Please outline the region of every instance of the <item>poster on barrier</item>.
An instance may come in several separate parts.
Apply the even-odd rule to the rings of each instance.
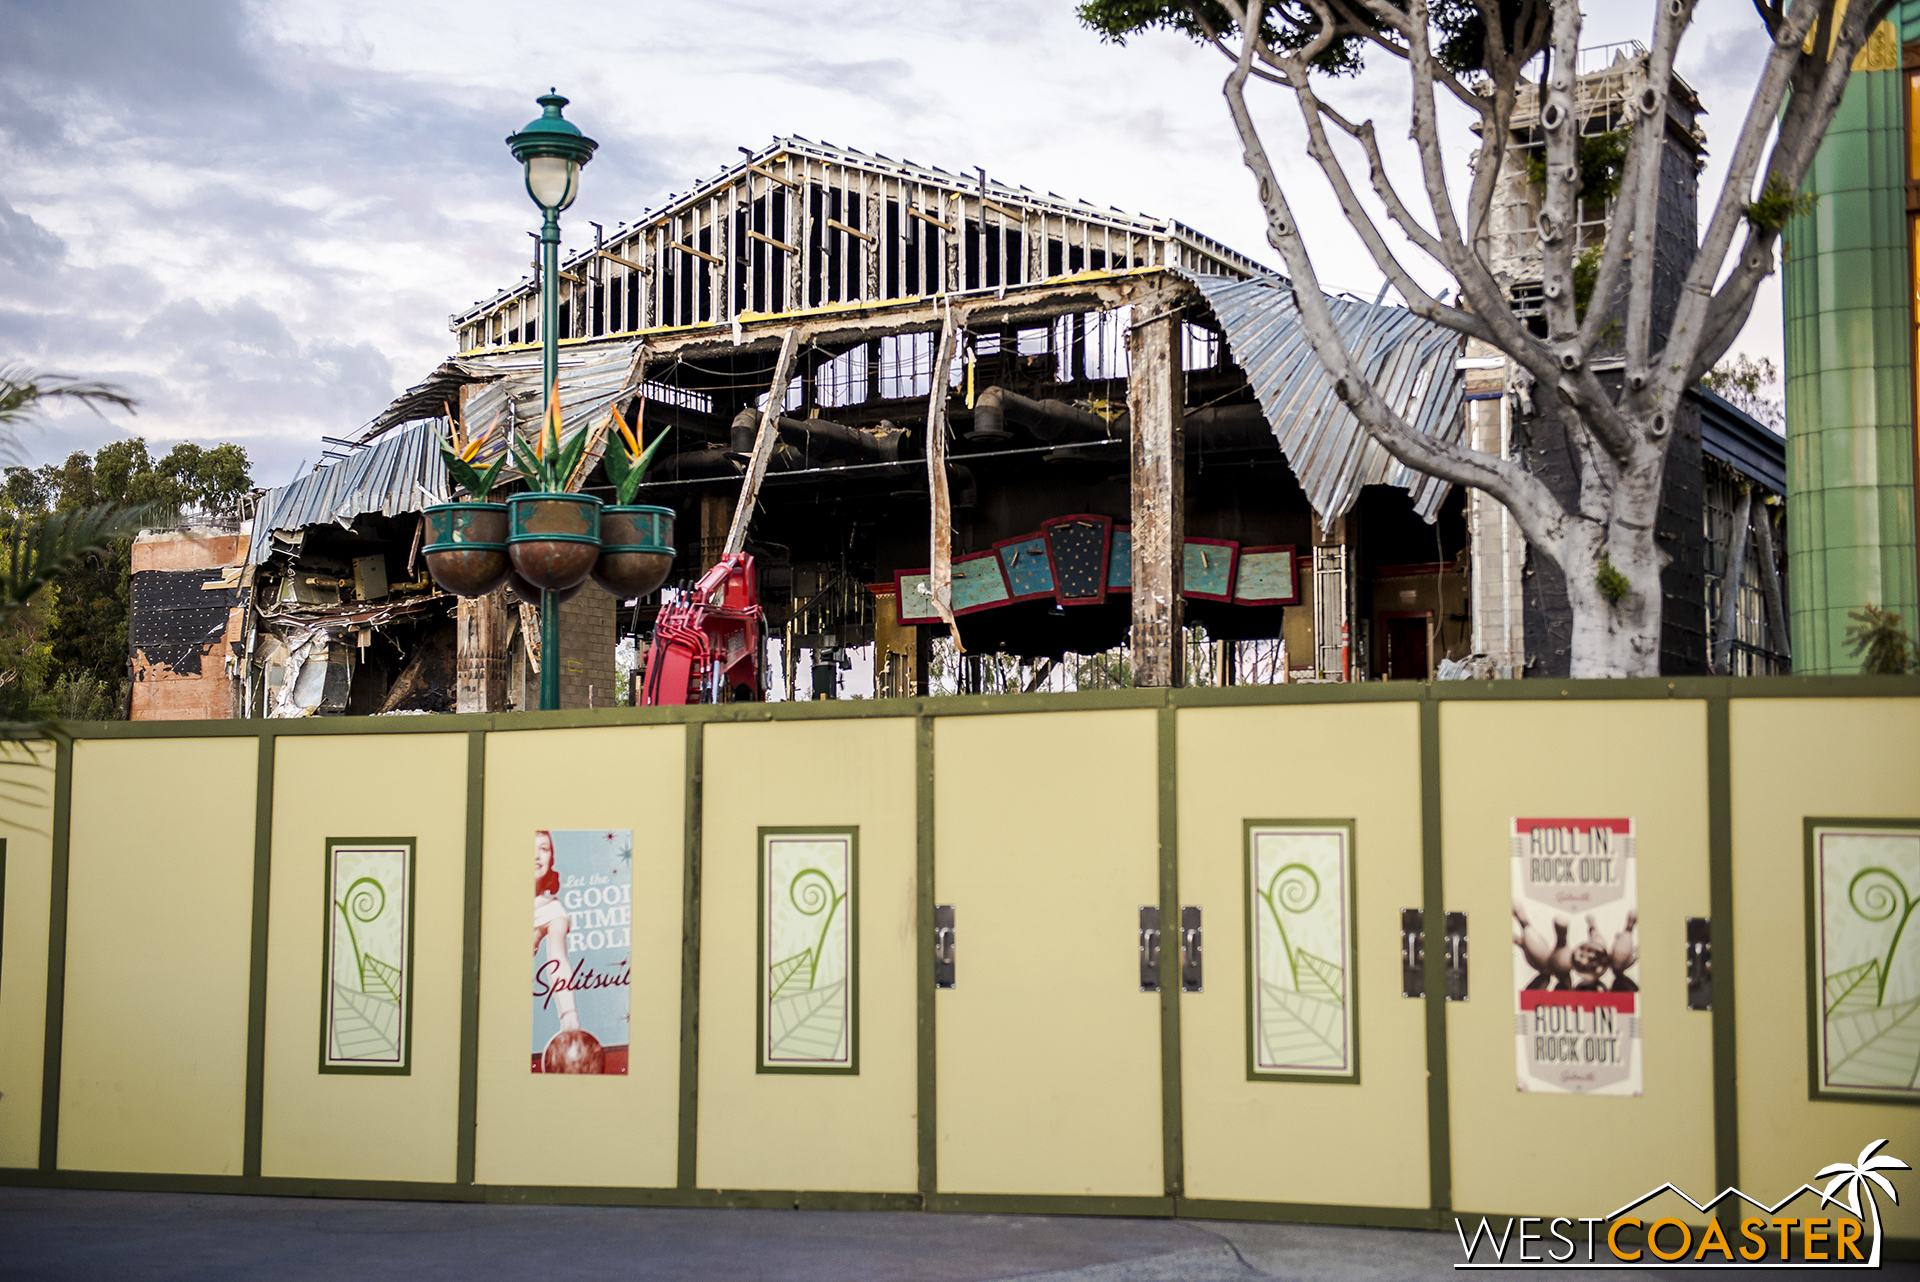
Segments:
[[[629,830],[542,830],[535,832],[531,1068],[534,1073],[623,1075],[628,1072],[630,1009],[632,842]]]
[[[1511,830],[1517,1086],[1521,1092],[1637,1096],[1643,1093],[1640,1026],[1634,821],[1630,818],[1514,818]]]

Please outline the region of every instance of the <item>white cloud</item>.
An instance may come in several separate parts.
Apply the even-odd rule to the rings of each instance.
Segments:
[[[602,144],[566,229],[577,242],[588,221],[627,222],[773,135],[792,133],[1109,204],[1179,219],[1263,261],[1274,261],[1219,91],[1225,64],[1182,39],[1159,33],[1108,46],[1076,23],[1071,0],[934,0],[914,7],[860,0],[718,6],[603,0],[532,8],[489,0],[394,5],[387,0],[0,1],[0,358],[126,383],[144,402],[133,421],[64,416],[26,447],[41,461],[131,426],[159,447],[178,439],[242,441],[270,483],[368,419],[452,349],[445,317],[525,274],[533,217],[502,139],[536,113],[532,98],[553,83],[575,100],[568,113]],[[1730,142],[1765,46],[1750,8],[1738,0],[1703,3],[1681,68],[1709,101],[1709,131]],[[1372,295],[1380,279],[1304,158],[1292,110],[1272,93],[1258,104],[1276,155],[1294,166],[1295,205],[1329,287]],[[1347,105],[1378,117],[1391,164],[1407,166],[1404,81],[1384,65],[1338,91]],[[1649,5],[1596,5],[1587,43],[1645,33]],[[1739,348],[1779,358],[1778,287],[1769,285]],[[1448,124],[1449,153],[1463,162],[1471,141],[1457,117]],[[1416,275],[1437,289],[1445,278],[1424,266]]]

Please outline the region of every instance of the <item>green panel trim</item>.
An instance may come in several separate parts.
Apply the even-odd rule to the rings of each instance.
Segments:
[[[1395,1207],[1331,1204],[1275,1203],[1212,1199],[1183,1198],[1178,1200],[1177,1213],[1180,1218],[1275,1223],[1298,1223],[1340,1226],[1365,1226],[1433,1230],[1444,1227],[1441,1213],[1431,1208]]]
[[[801,825],[797,826],[763,826],[757,829],[756,842],[757,877],[756,1000],[755,1072],[761,1074],[859,1076],[859,1042],[863,1021],[859,998],[861,896],[859,882],[859,825]],[[769,905],[768,894],[769,837],[817,836],[828,839],[844,838],[848,844],[849,871],[846,894],[849,953],[847,1009],[852,1025],[848,1041],[849,1059],[847,1065],[771,1065],[765,1064],[767,1007],[772,995],[766,990],[769,961],[766,955]],[[830,919],[822,930],[830,930]]]
[[[322,952],[321,1003],[317,1073],[324,1074],[410,1076],[415,957],[414,948],[417,896],[417,845],[415,837],[328,837],[323,840]],[[406,992],[403,1001],[401,1061],[398,1065],[328,1064],[327,1046],[332,1000],[333,942],[333,909],[341,906],[331,898],[335,881],[335,849],[342,847],[404,847],[407,852],[406,892],[403,961]]]
[[[703,832],[704,724],[692,721],[685,726],[683,815],[684,827],[683,850],[682,969],[680,1016],[679,1097],[676,1185],[682,1191],[693,1191],[697,1180],[700,962]]]
[[[0,837],[0,985],[4,985],[4,958],[5,912],[7,877],[7,839]]]
[[[1060,711],[1321,705],[1456,700],[1702,699],[1718,695],[1745,698],[1857,698],[1920,697],[1920,676],[1811,676],[1699,677],[1569,680],[1532,679],[1422,683],[1400,681],[1191,688],[1147,688],[1059,693],[936,696],[908,699],[838,700],[484,714],[441,714],[430,717],[326,717],[263,723],[248,720],[75,723],[71,728],[77,738],[98,739],[497,732],[567,728],[986,715]]]
[[[57,1169],[65,976],[70,870],[71,801],[74,741],[61,739],[56,746],[52,841],[52,879],[50,903],[39,1166],[40,1170],[50,1172]]]
[[[1361,1084],[1360,996],[1359,989],[1360,960],[1357,894],[1357,823],[1351,818],[1266,818],[1242,820],[1241,875],[1246,948],[1240,962],[1247,977],[1244,1028],[1246,1081],[1251,1082],[1313,1083],[1356,1086]],[[1253,842],[1256,829],[1316,829],[1337,828],[1343,831],[1342,874],[1348,891],[1344,913],[1346,993],[1352,1004],[1350,1070],[1337,1073],[1292,1072],[1260,1069],[1255,1051],[1259,976],[1253,965],[1260,920],[1255,900],[1259,889],[1253,874]]]
[[[1175,1199],[1184,1192],[1184,1133],[1180,1004],[1182,986],[1176,962],[1174,982],[1160,984],[1163,1171],[1165,1195]],[[1171,705],[1157,710],[1158,832],[1160,921],[1180,930],[1179,876],[1178,749],[1177,711]]]
[[[1428,1157],[1431,1207],[1436,1215],[1445,1215],[1451,1208],[1451,1147],[1444,948],[1427,946],[1424,953],[1424,996],[1426,1033]],[[1430,698],[1419,706],[1419,731],[1424,938],[1437,941],[1443,937],[1445,918],[1443,868],[1440,705]]]
[[[1709,934],[1713,968],[1711,1020],[1715,1166],[1715,1187],[1723,1189],[1739,1185],[1739,1118],[1737,1085],[1738,1047],[1735,1022],[1734,909],[1731,792],[1730,700],[1722,696],[1706,700],[1707,786],[1708,790]],[[1722,1204],[1715,1216],[1725,1233],[1737,1230],[1738,1208]]]
[[[929,1194],[925,1208],[930,1211],[996,1215],[1084,1215],[1140,1217],[1170,1217],[1176,1214],[1177,1199],[1171,1197],[1134,1196],[1004,1194]]]
[[[709,1209],[762,1209],[840,1211],[923,1211],[920,1194],[847,1191],[808,1191],[638,1188],[595,1186],[487,1186],[484,1200],[490,1203],[619,1206],[650,1206]]]
[[[916,1095],[917,1186],[921,1195],[930,1195],[937,1189],[938,1167],[937,1092],[937,1042],[933,945],[935,886],[935,742],[933,719],[923,715],[915,721],[916,903],[918,955],[916,965]]]
[[[275,779],[275,739],[263,734],[258,739],[254,852],[252,880],[250,957],[243,1135],[243,1175],[251,1177],[260,1176],[263,1135],[268,940],[271,896],[272,825]]]
[[[1819,924],[1816,915],[1816,830],[1826,828],[1920,830],[1919,817],[1807,816],[1803,818],[1803,840],[1806,997],[1807,1015],[1808,1100],[1820,1102],[1870,1104],[1899,1107],[1920,1107],[1920,1096],[1896,1096],[1873,1094],[1870,1087],[1858,1091],[1836,1090],[1822,1085],[1821,1054],[1823,1039],[1821,1025],[1825,1002],[1818,952]],[[1716,1004],[1718,999],[1716,963]]]
[[[487,738],[483,731],[468,732],[464,862],[460,1029],[456,1139],[455,1183],[462,1188],[474,1184],[477,1140],[477,1098],[480,1009],[481,923],[485,838],[485,781]]]

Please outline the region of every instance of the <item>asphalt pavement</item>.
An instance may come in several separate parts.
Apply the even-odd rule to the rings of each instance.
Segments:
[[[867,1212],[527,1206],[0,1188],[0,1278],[84,1282],[218,1282],[222,1280],[405,1282],[606,1279],[757,1282],[1245,1282],[1259,1279],[1376,1281],[1455,1277],[1460,1248],[1452,1233],[1181,1220]],[[1920,1280],[1920,1265],[1884,1269],[1884,1277]],[[1638,1270],[1608,1270],[1611,1278],[1644,1276]]]

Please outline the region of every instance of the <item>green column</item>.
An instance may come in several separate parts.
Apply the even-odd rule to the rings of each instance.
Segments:
[[[1903,121],[1904,83],[1895,46],[1892,59],[1862,57],[1874,71],[1857,64],[1806,185],[1819,205],[1792,220],[1786,232],[1783,278],[1787,433],[1789,609],[1794,671],[1802,673],[1856,672],[1859,666],[1844,646],[1848,612],[1869,602],[1899,612],[1910,633],[1920,637],[1920,584],[1916,584],[1912,276],[1905,205],[1907,158]]]

